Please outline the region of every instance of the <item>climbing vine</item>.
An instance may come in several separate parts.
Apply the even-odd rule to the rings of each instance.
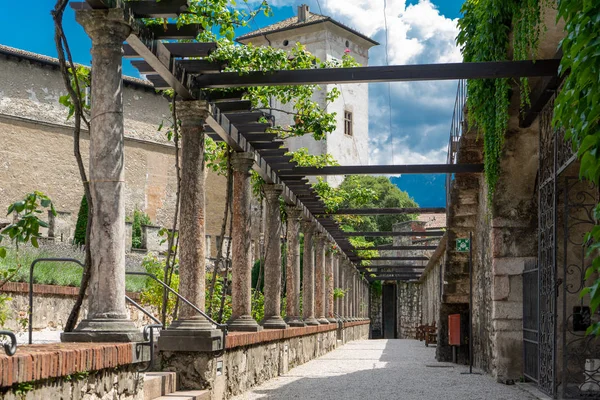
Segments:
[[[509,59],[509,50],[512,43],[513,51],[513,60],[535,59],[539,41],[544,28],[542,23],[543,9],[551,2],[547,0],[467,0],[462,7],[463,16],[458,22],[459,30],[457,41],[460,46],[465,62],[505,61]],[[511,86],[511,81],[507,79],[480,79],[467,82],[467,107],[470,126],[476,126],[483,138],[484,152],[485,175],[488,188],[488,202],[493,198],[500,171],[499,167],[504,141],[504,137],[508,126]],[[519,81],[521,93],[520,102],[522,109],[529,103],[529,86],[526,78]],[[514,35],[511,43],[509,36],[511,30]]]
[[[560,72],[565,75],[564,86],[557,96],[554,108],[554,127],[565,129],[566,138],[571,140],[580,160],[580,177],[589,181],[598,186],[600,182],[600,36],[600,3],[593,1],[559,0],[558,5],[558,16],[566,22],[566,35],[562,42],[563,57],[561,63]],[[586,236],[586,242],[589,257],[594,257],[591,265],[586,272],[586,280],[600,272],[600,258],[598,251],[600,247],[600,204],[593,210],[596,224]],[[589,295],[591,312],[595,314],[600,304],[600,278],[597,278],[590,286],[583,289],[581,297]],[[600,322],[589,326],[588,333],[600,335]]]

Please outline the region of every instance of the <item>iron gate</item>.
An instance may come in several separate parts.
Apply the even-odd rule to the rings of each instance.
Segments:
[[[576,177],[566,177],[563,184],[564,220],[564,235],[562,253],[562,292],[559,301],[562,305],[561,338],[562,365],[561,372],[561,391],[563,399],[600,399],[600,340],[592,336],[586,336],[586,330],[591,324],[598,321],[598,315],[591,315],[588,295],[582,298],[578,295],[582,289],[590,284],[595,277],[591,277],[586,283],[585,273],[592,260],[586,256],[587,250],[583,237],[595,224],[593,213],[599,199],[597,188],[583,182]]]
[[[557,162],[556,136],[551,123],[553,106],[554,101],[550,101],[540,115],[540,130],[538,184],[538,265],[539,272],[538,291],[538,366],[537,378],[538,387],[547,394],[554,396],[556,389],[555,379],[556,363],[555,355],[556,351],[556,282],[556,222]]]

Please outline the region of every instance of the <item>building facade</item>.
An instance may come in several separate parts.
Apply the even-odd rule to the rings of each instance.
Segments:
[[[292,152],[305,147],[312,155],[330,154],[342,165],[369,165],[369,104],[368,83],[332,85],[324,85],[314,93],[314,99],[329,113],[336,113],[337,129],[320,142],[308,136],[286,139],[285,144]],[[280,49],[289,50],[297,43],[304,44],[305,48],[321,60],[340,60],[344,54],[351,54],[360,65],[367,66],[369,59],[368,53],[370,48],[378,43],[354,30],[326,16],[312,13],[307,5],[298,6],[298,15],[258,30],[249,33],[238,38],[239,43],[261,46],[270,46]],[[293,124],[293,116],[285,113],[273,111],[276,124],[286,127]],[[342,92],[336,101],[326,104],[326,94],[335,87]],[[275,101],[272,108],[292,111],[290,105],[282,105]],[[326,177],[327,181],[335,185],[341,183],[343,177]]]

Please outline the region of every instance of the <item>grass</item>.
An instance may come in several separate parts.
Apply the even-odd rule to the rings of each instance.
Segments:
[[[33,279],[34,283],[41,284],[69,286],[79,287],[82,275],[82,268],[78,265],[74,263],[64,262],[38,262],[35,267]],[[19,259],[22,266],[17,273],[11,280],[15,282],[29,282],[29,271],[31,263],[38,258],[50,258],[63,257],[46,250],[30,248],[26,248],[25,250],[21,250]],[[146,278],[138,276],[127,276],[125,281],[126,285],[126,290],[130,292],[140,292],[144,290],[146,286]],[[14,251],[9,250],[6,258],[0,260],[0,270],[5,270],[17,267],[16,256]],[[78,257],[69,256],[72,258],[83,260],[82,255]]]

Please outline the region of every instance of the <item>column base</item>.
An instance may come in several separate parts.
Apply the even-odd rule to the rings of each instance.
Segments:
[[[284,320],[284,319],[279,316],[280,315],[276,315],[264,319],[261,322],[262,327],[265,329],[286,329],[289,327],[288,326]]]
[[[131,320],[127,319],[107,319],[99,318],[97,319],[88,319],[82,320],[74,331],[70,332],[63,332],[61,335],[61,342],[144,342],[143,333],[137,328]]]
[[[327,319],[329,323],[337,323],[337,319],[333,317],[328,317]]]
[[[314,317],[304,318],[304,323],[308,326],[317,326],[321,324],[319,323]]]
[[[260,331],[264,328],[258,324],[250,315],[242,315],[242,316],[232,319],[228,322],[228,330],[230,331],[255,332]]]
[[[324,325],[326,325],[330,323],[328,319],[323,316],[324,317],[319,317],[317,320],[319,324]]]
[[[223,332],[215,327],[207,320],[203,317],[199,316],[173,322],[168,329],[162,331],[158,339],[158,348],[162,351],[185,351],[210,352],[222,350],[223,346]]]
[[[285,320],[289,327],[304,327],[306,326],[305,322],[299,317],[297,316],[293,316],[291,317],[286,317]]]

